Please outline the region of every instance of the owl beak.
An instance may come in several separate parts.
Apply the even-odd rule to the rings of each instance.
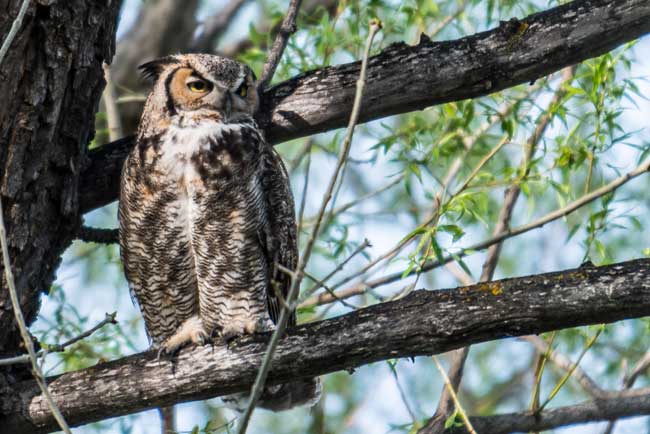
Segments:
[[[224,121],[228,121],[231,115],[233,102],[232,97],[230,93],[227,89],[223,89],[215,88],[210,94],[204,97],[204,101],[210,109],[215,111],[219,113]]]

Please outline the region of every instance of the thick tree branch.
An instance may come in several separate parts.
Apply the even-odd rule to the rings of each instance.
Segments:
[[[650,260],[644,259],[602,267],[587,267],[562,272],[517,278],[440,291],[416,291],[402,299],[365,308],[341,317],[296,327],[278,344],[268,382],[275,383],[347,369],[390,358],[437,354],[471,344],[506,337],[541,333],[552,330],[650,315]],[[68,421],[74,425],[175,403],[246,391],[252,384],[269,336],[265,334],[241,339],[229,348],[218,345],[183,350],[175,361],[157,360],[155,352],[143,353],[48,379],[52,396]],[[0,425],[12,433],[43,433],[57,428],[34,381],[22,381],[14,386],[15,393],[1,407]]]
[[[530,82],[565,67],[605,53],[625,42],[630,41],[650,32],[650,3],[644,0],[579,0],[518,20],[504,22],[498,28],[453,41],[433,42],[423,34],[419,45],[393,44],[369,60],[367,89],[360,114],[360,123],[390,115],[411,111],[446,102],[482,96],[523,83]],[[261,113],[266,115],[260,122],[265,126],[269,141],[276,143],[341,127],[349,120],[360,61],[307,72],[271,88],[263,96]],[[115,200],[117,196],[117,184],[104,182],[106,177],[117,179],[122,162],[132,145],[132,140],[122,140],[107,145],[101,150],[91,153],[92,167],[84,173],[81,195],[82,210],[87,211]]]
[[[557,408],[544,411],[539,415],[535,415],[530,411],[492,416],[470,417],[472,425],[478,433],[505,434],[515,432],[522,432],[541,431],[568,425],[611,420],[638,415],[645,415],[650,414],[650,391],[646,390],[644,394],[598,399],[575,405]],[[455,434],[468,433],[463,427],[447,430],[447,434]]]

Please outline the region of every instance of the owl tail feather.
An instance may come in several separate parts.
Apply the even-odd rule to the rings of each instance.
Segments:
[[[265,386],[256,406],[276,412],[287,410],[300,406],[313,406],[319,401],[322,391],[322,386],[320,378],[314,377],[315,378],[300,379],[277,385]],[[229,408],[240,412],[244,412],[248,403],[249,393],[239,393],[222,397],[224,404]]]

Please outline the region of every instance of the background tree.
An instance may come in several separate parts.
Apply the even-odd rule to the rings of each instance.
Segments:
[[[650,315],[650,268],[647,223],[648,84],[647,39],[634,40],[650,31],[650,5],[640,0],[549,2],[472,1],[342,2],[304,1],[270,89],[265,94],[260,120],[289,165],[301,220],[301,241],[304,248],[319,218],[323,218],[299,297],[301,326],[280,342],[268,381],[325,373],[325,398],[313,409],[277,414],[256,411],[249,432],[441,432],[445,429],[480,432],[542,431],[571,424],[650,414],[646,321],[642,319],[600,324]],[[101,421],[147,409],[249,389],[266,347],[266,338],[245,338],[228,351],[219,346],[183,351],[174,366],[145,353],[123,358],[147,348],[138,311],[129,302],[116,247],[88,241],[112,241],[116,233],[81,226],[114,228],[118,173],[137,121],[146,88],[135,72],[136,65],[169,52],[198,50],[227,54],[247,62],[260,74],[277,34],[288,34],[281,24],[289,5],[285,2],[232,0],[224,3],[160,0],[148,2],[26,2],[25,16],[0,66],[1,195],[12,269],[23,312],[43,350],[54,351],[43,360],[46,375],[66,373],[49,381],[54,401],[71,425],[96,421],[78,432],[160,432],[155,411]],[[26,366],[5,279],[0,292],[0,364],[0,424],[13,432],[49,432],[58,428]],[[352,128],[339,131],[350,119],[369,21],[378,17],[384,25],[374,42],[359,111],[359,125],[326,211],[318,215],[323,195]],[[212,399],[177,407],[177,432],[228,432],[236,417]],[[646,417],[584,428],[584,432],[638,431],[649,424]],[[3,0],[0,33],[4,42],[23,1]],[[105,61],[110,62],[116,50],[100,107]],[[413,291],[467,285],[484,283],[455,291]],[[82,341],[76,338],[99,322],[100,328]],[[534,275],[504,282],[493,278]],[[117,310],[117,325],[104,316]],[[428,356],[455,349],[448,357]],[[559,274],[537,274],[577,267]]]

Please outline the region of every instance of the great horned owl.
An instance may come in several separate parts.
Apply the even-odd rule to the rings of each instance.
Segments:
[[[188,343],[201,345],[213,336],[229,340],[237,336],[271,330],[281,307],[272,284],[286,295],[291,277],[278,271],[277,263],[294,270],[297,262],[296,229],[294,203],[284,165],[253,119],[258,103],[254,74],[249,67],[233,60],[213,55],[189,54],[164,57],[140,66],[146,76],[154,80],[154,86],[147,100],[138,130],[136,144],[123,166],[119,207],[121,256],[130,290],[139,303],[152,346],[170,353]],[[275,411],[315,401],[320,391],[319,379],[307,379],[267,389],[259,405]],[[294,312],[289,325],[296,324]]]

